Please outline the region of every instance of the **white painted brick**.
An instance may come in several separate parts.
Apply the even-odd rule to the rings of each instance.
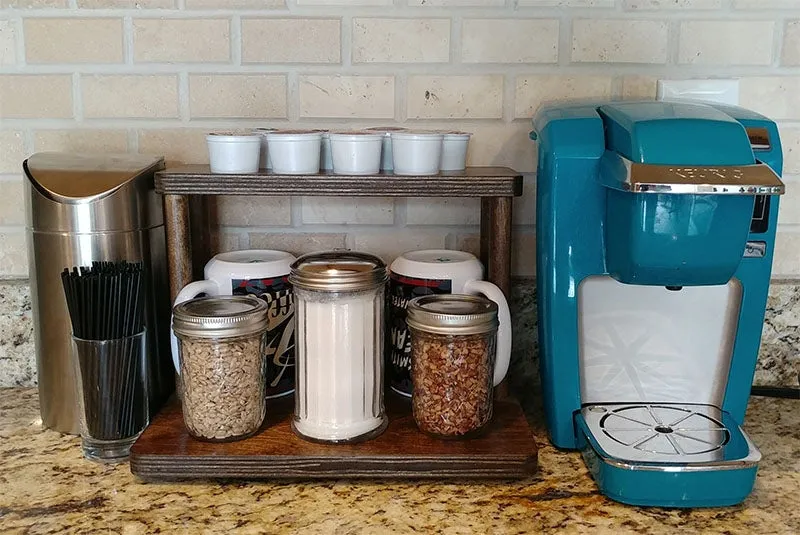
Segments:
[[[212,229],[212,241],[216,246],[216,250],[211,253],[213,254],[240,250],[244,248],[242,244],[242,239],[240,234],[217,228],[218,229]]]
[[[353,20],[352,51],[352,62],[357,63],[371,63],[375,62],[396,63],[440,63],[449,61],[450,23],[449,19],[393,19],[357,18]]]
[[[792,278],[800,276],[800,233],[783,230],[779,228],[776,239],[775,250],[773,261],[772,278]]]
[[[577,62],[642,63],[663,64],[667,61],[668,23],[664,21],[638,20],[582,19],[573,20],[572,61]]]
[[[291,225],[291,205],[289,197],[273,197],[225,196],[217,197],[217,204],[219,224],[225,226],[239,227],[254,226]]]
[[[536,274],[536,237],[534,231],[514,231],[512,235],[512,275],[518,277],[534,277]]]
[[[787,23],[785,30],[783,47],[782,60],[782,65],[793,66],[800,65],[800,20],[795,20]]]
[[[242,61],[247,63],[340,63],[341,32],[339,19],[243,19],[242,24]]]
[[[462,251],[470,253],[479,258],[480,258],[480,236],[476,233],[460,233],[456,234],[452,234],[448,236],[448,243],[452,244],[451,249]],[[486,266],[484,266],[485,271]]]
[[[30,119],[35,118],[69,118],[73,116],[72,84],[72,75],[0,75],[0,118]]]
[[[134,61],[138,63],[169,62],[229,62],[231,54],[230,49],[230,20],[224,19],[133,19],[133,37]]]
[[[565,8],[570,7],[598,7],[602,8],[613,7],[615,0],[517,0],[517,4],[521,7],[561,7]]]
[[[412,6],[421,7],[483,7],[487,8],[492,7],[503,7],[505,4],[505,0],[408,0],[408,5]]]
[[[127,132],[123,130],[116,130],[100,129],[96,130],[82,129],[69,129],[67,130],[39,130],[34,133],[34,148],[36,152],[52,151],[71,152],[126,153],[128,149]]]
[[[51,8],[68,8],[68,0],[0,0],[0,8],[4,9],[8,8],[15,9],[28,9]]]
[[[0,232],[0,277],[29,277],[28,269],[27,248],[24,228],[19,228],[19,231]]]
[[[394,224],[394,202],[391,198],[306,197],[302,198],[302,221],[306,224],[366,224],[389,225]]]
[[[216,9],[276,9],[284,8],[286,4],[285,0],[184,0],[186,9],[207,9],[211,10]]]
[[[622,95],[624,99],[655,99],[657,92],[657,77],[649,76],[625,76],[622,81]]]
[[[444,231],[412,229],[394,229],[383,232],[366,232],[355,234],[353,240],[355,250],[375,254],[384,260],[388,265],[398,256],[403,253],[409,251],[427,249],[444,249],[446,235]]]
[[[536,222],[536,182],[534,173],[526,173],[523,177],[523,192],[522,196],[513,198],[513,205],[512,218],[513,224],[519,226],[523,225],[530,226],[534,226]]]
[[[800,119],[800,107],[797,103],[797,99],[800,94],[800,77],[785,76],[787,77],[750,77],[742,78],[740,82],[740,105],[763,114],[773,119]]]
[[[510,123],[494,123],[482,124],[463,128],[474,133],[470,141],[467,157],[467,164],[473,166],[506,166],[521,172],[529,172],[536,169],[536,144],[528,138],[532,127],[530,120],[521,120]]]
[[[798,7],[797,0],[732,0],[733,7],[739,9],[756,9],[760,10],[767,9],[792,9],[796,10]]]
[[[0,181],[0,225],[5,226],[20,226],[25,224],[25,207],[23,183],[23,177],[12,180],[6,180]],[[20,167],[22,162],[20,160]]]
[[[409,118],[437,118],[441,119],[484,118],[501,118],[503,103],[503,77],[499,75],[480,75],[478,76],[410,76],[408,80],[408,92],[407,97]]]
[[[189,96],[190,114],[192,118],[221,117],[231,117],[285,118],[287,114],[287,100],[286,77],[282,75],[189,75]]]
[[[0,130],[0,173],[11,173],[16,174],[22,172],[22,163],[27,154],[25,149],[24,132],[16,130]]]
[[[201,164],[208,163],[208,152],[206,140],[207,129],[178,128],[180,129],[161,129],[143,130],[138,133],[138,140],[139,154],[163,155],[168,164]]]
[[[118,9],[171,9],[175,7],[175,0],[76,0],[77,6],[82,9],[103,9],[107,8]]]
[[[780,197],[780,207],[778,220],[780,225],[790,224],[795,225],[800,224],[800,179],[784,177],[783,179],[786,185],[786,193]]]
[[[706,65],[771,65],[775,23],[771,21],[749,21],[687,21],[681,23],[678,61],[683,64]]]
[[[384,6],[393,5],[393,0],[295,0],[299,6],[341,6],[345,7],[364,6]]]
[[[782,145],[784,161],[784,167],[783,172],[786,174],[800,174],[800,126],[790,126],[780,125],[780,134]]]
[[[556,63],[558,58],[559,20],[526,19],[466,19],[462,25],[462,62],[467,63]]]
[[[5,66],[14,65],[16,62],[16,26],[13,21],[7,20],[0,20],[0,66]]]
[[[480,199],[458,198],[408,198],[407,203],[406,221],[409,226],[416,225],[478,225],[480,221]]]
[[[300,77],[299,87],[300,117],[327,118],[355,118],[390,119],[394,117],[394,78],[390,76],[365,76],[313,75]]]
[[[346,235],[339,233],[275,233],[255,232],[249,234],[250,249],[267,249],[285,251],[297,256],[308,253],[342,248],[346,246]]]
[[[178,87],[177,76],[171,75],[83,75],[81,79],[82,98],[85,118],[178,118]]]
[[[27,62],[33,64],[84,63],[121,63],[123,59],[123,31],[121,18],[72,19],[58,18],[48,19],[42,18],[24,19],[25,53]]]
[[[560,100],[587,99],[593,98],[602,99],[611,98],[612,78],[604,76],[562,76],[537,75],[516,78],[515,118],[532,118],[542,103]]]
[[[674,10],[693,9],[704,10],[717,9],[723,6],[722,0],[623,0],[623,8],[627,10]]]

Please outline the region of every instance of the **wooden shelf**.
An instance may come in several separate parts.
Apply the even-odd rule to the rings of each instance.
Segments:
[[[385,173],[367,176],[336,175],[332,173],[324,173],[313,175],[282,175],[265,172],[250,174],[213,174],[207,165],[191,165],[166,169],[157,173],[155,187],[158,193],[170,195],[250,195],[283,196],[301,195],[310,196],[383,196],[406,197],[511,197],[522,195],[522,174],[504,167],[471,167],[462,172],[444,172],[434,176],[402,176]]]
[[[146,480],[221,479],[313,479],[348,478],[373,479],[413,479],[420,478],[453,479],[522,478],[530,476],[537,469],[537,448],[533,434],[517,402],[512,400],[495,401],[493,420],[485,434],[478,438],[466,440],[437,440],[421,433],[413,421],[409,402],[387,394],[386,402],[390,423],[385,432],[373,440],[351,445],[335,445],[311,443],[296,436],[290,428],[293,404],[291,399],[268,405],[267,421],[259,433],[244,440],[225,443],[201,442],[190,437],[184,425],[179,404],[176,400],[162,410],[131,449],[130,464],[132,473]]]

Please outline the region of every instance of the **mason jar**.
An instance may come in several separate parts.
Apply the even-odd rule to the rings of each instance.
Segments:
[[[184,422],[189,433],[198,439],[212,441],[231,441],[251,436],[258,431],[264,420],[266,412],[266,364],[264,358],[264,347],[268,323],[266,302],[253,296],[216,296],[192,299],[175,306],[173,310],[173,328],[178,344],[176,367],[178,374]]]
[[[488,425],[492,418],[498,320],[496,303],[483,297],[457,294],[443,294],[419,297],[410,301],[407,310],[407,322],[411,336],[412,356],[412,404],[414,420],[421,431],[440,438],[465,438],[477,435]]]
[[[303,255],[292,265],[289,280],[295,292],[296,350],[296,370],[295,411],[292,426],[295,433],[306,439],[323,442],[354,442],[371,439],[383,432],[388,423],[383,400],[383,330],[384,290],[387,279],[386,265],[377,257],[363,253],[344,251],[332,251]]]

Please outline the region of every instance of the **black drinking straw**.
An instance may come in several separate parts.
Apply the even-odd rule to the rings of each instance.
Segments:
[[[62,272],[62,281],[74,337],[83,340],[107,340],[124,339],[115,350],[104,356],[98,351],[78,351],[78,362],[82,383],[87,428],[93,439],[112,440],[132,437],[144,427],[144,404],[147,399],[145,378],[141,376],[140,348],[130,337],[141,333],[144,327],[144,302],[142,283],[144,269],[142,263],[116,262],[95,262],[90,266],[73,267]]]

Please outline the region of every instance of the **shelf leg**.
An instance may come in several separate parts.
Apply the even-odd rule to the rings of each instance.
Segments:
[[[511,245],[512,213],[512,197],[491,197],[482,199],[481,210],[480,256],[487,270],[487,280],[497,285],[509,300],[511,287]],[[499,400],[510,396],[508,377],[495,388],[494,397]]]
[[[487,270],[487,279],[495,284],[509,297],[511,285],[511,243],[512,197],[491,197],[482,199],[481,212],[481,235],[480,239],[481,249],[480,253],[481,259]]]
[[[168,267],[170,282],[170,297],[172,302],[181,289],[192,280],[192,250],[190,216],[189,196],[184,195],[164,195],[163,202],[164,209]]]

